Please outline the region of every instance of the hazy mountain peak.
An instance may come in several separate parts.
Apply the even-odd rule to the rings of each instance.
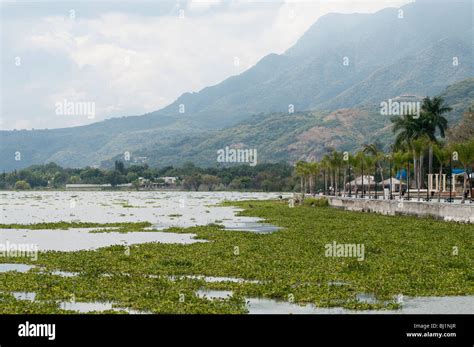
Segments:
[[[271,117],[279,118],[278,129],[265,128],[278,134],[289,141],[282,130],[291,132],[293,121],[311,123],[311,115],[303,111],[316,110],[327,113],[343,108],[349,109],[376,104],[387,98],[403,94],[436,95],[448,85],[474,76],[472,42],[472,3],[468,1],[452,1],[444,2],[418,1],[401,7],[402,15],[397,8],[388,8],[372,14],[329,14],[320,18],[297,42],[282,55],[270,54],[246,71],[195,93],[185,93],[169,106],[141,117],[126,117],[77,128],[23,132],[3,132],[0,148],[3,168],[12,168],[52,160],[65,165],[80,165],[95,164],[126,151],[139,151],[146,147],[151,151],[159,149],[164,157],[176,158],[177,153],[170,147],[174,141],[196,148],[198,144],[192,141],[205,141],[207,132],[244,122],[250,124],[253,117],[258,121],[253,126],[269,126]],[[13,160],[14,151],[22,151],[25,159],[18,163]],[[374,122],[373,134],[387,125]],[[323,124],[310,124],[318,129],[331,126],[331,121]],[[350,147],[349,143],[340,139],[335,142]],[[241,143],[252,143],[253,138],[246,138]],[[260,118],[267,116],[266,123],[260,123]],[[361,116],[366,118],[366,113],[353,113]],[[227,140],[219,137],[222,146]],[[363,126],[361,121],[353,126]],[[354,133],[360,133],[360,129],[354,129]],[[348,137],[355,144],[355,138]]]

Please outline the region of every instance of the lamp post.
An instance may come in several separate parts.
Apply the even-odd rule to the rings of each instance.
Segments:
[[[472,191],[473,191],[472,183],[472,179],[473,171],[471,167],[471,172],[468,177],[469,177],[469,182],[470,190],[469,194],[470,198],[470,203],[474,202],[473,201]]]
[[[452,158],[450,155],[450,181],[449,179],[450,184],[449,201],[450,202],[452,202],[452,181],[453,177],[452,172]]]

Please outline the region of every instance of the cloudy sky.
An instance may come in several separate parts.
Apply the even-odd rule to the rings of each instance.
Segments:
[[[401,6],[411,0],[325,0],[287,1],[265,0],[256,1],[242,0],[121,1],[5,1],[1,0],[1,29],[0,33],[1,51],[1,90],[0,129],[56,128],[82,125],[112,117],[144,114],[164,107],[185,92],[198,91],[206,86],[216,84],[228,77],[243,72],[269,53],[283,53],[321,16],[330,12],[350,13],[357,12],[374,12],[383,8]],[[94,105],[94,117],[85,111],[69,114],[58,112],[58,104],[80,107]]]

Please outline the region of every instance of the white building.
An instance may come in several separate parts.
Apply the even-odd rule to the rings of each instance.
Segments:
[[[178,177],[162,177],[158,178],[163,180],[165,184],[176,184],[176,183],[178,179]]]

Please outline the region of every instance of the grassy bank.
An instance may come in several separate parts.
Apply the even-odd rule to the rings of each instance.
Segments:
[[[338,306],[361,309],[381,309],[398,307],[393,299],[395,295],[417,296],[474,295],[474,226],[412,217],[396,217],[346,211],[326,207],[300,206],[289,208],[286,202],[270,201],[248,201],[227,203],[244,209],[241,215],[261,217],[283,229],[270,235],[224,230],[218,225],[187,228],[171,228],[168,232],[195,233],[196,237],[210,242],[185,245],[151,243],[131,246],[129,250],[122,246],[114,246],[92,251],[41,253],[36,262],[19,258],[1,258],[2,262],[28,263],[43,267],[46,271],[57,270],[80,272],[77,277],[62,277],[34,270],[27,273],[0,273],[0,292],[23,291],[36,291],[38,300],[69,300],[73,294],[76,301],[111,301],[120,306],[160,313],[245,313],[244,297],[266,297],[303,303],[311,303],[323,307]],[[31,312],[57,312],[55,306],[42,303],[24,303],[5,296],[0,301],[0,313]],[[364,244],[364,260],[360,261],[355,257],[326,257],[325,244]],[[212,283],[192,279],[170,280],[170,275],[200,275],[234,277],[259,281],[259,283]],[[199,288],[234,290],[235,295],[230,300],[209,300],[197,297],[194,293]],[[357,293],[371,293],[380,299],[380,303],[372,304],[362,303],[356,300]],[[128,231],[138,231],[149,225],[144,222],[143,226],[131,225]],[[120,225],[120,231],[127,231],[127,225]],[[100,227],[112,225],[95,224],[89,227]],[[147,275],[159,275],[151,278]]]

